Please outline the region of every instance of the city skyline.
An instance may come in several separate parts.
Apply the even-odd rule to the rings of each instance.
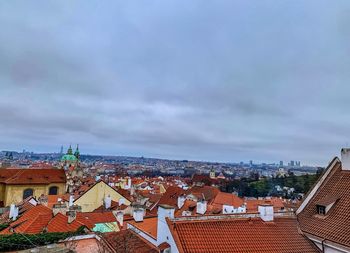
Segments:
[[[132,3],[123,1],[89,2],[83,1],[69,2],[39,1],[39,5],[20,1],[0,2],[0,26],[2,33],[0,40],[0,149],[31,150],[37,152],[54,151],[64,143],[80,143],[84,148],[84,153],[99,154],[114,154],[178,159],[214,161],[275,161],[297,159],[306,164],[326,166],[329,158],[339,154],[340,148],[347,146],[350,140],[350,119],[347,115],[350,74],[349,46],[350,34],[348,30],[350,2],[308,1],[279,2],[273,1],[237,1],[203,2],[155,1],[151,3]]]

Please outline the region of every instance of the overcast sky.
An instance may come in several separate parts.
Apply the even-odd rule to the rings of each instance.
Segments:
[[[275,162],[282,160],[299,160],[306,164],[324,165],[350,142],[350,0],[296,0],[206,1],[200,0],[82,1],[18,1],[0,1],[0,149],[58,152],[61,145],[80,144],[81,153],[122,155],[218,161],[253,161]]]

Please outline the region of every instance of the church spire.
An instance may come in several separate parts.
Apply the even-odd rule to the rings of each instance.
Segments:
[[[70,145],[68,150],[67,153],[68,155],[72,155],[73,154],[71,145]]]
[[[80,157],[79,145],[78,143],[74,154],[78,160]]]

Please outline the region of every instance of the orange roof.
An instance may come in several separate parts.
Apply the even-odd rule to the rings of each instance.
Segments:
[[[68,223],[68,217],[60,213],[58,213],[55,217],[51,219],[47,226],[47,232],[73,232],[75,231],[82,226],[84,226],[85,225],[75,219],[72,223]]]
[[[167,220],[169,226],[179,250],[179,252],[189,252],[193,253],[206,252],[236,253],[244,252],[248,253],[253,252],[276,253],[274,252],[286,253],[301,252],[305,253],[312,252],[319,252],[317,248],[305,237],[298,232],[297,221],[295,218],[277,218],[272,222],[264,222],[259,218],[236,218],[232,219],[227,219],[217,220],[213,219],[192,221],[194,220],[174,221]]]
[[[264,204],[272,204],[274,208],[275,211],[279,211],[283,208],[285,207],[285,206],[282,199],[278,198],[274,197],[276,198],[266,199],[248,199],[246,200],[246,204],[247,212],[254,212],[258,211],[258,206]]]
[[[158,204],[165,204],[170,205],[176,207],[177,205],[177,198],[181,195],[185,193],[185,190],[176,186],[169,186],[166,191],[162,196],[160,199]]]
[[[204,197],[205,200],[209,202],[211,202],[216,196],[220,191],[218,188],[211,186],[206,186],[198,187],[200,186],[196,186],[191,188],[186,191],[186,194],[192,194],[198,198],[198,199],[202,199]]]
[[[0,172],[0,183],[9,184],[40,184],[61,183],[66,183],[66,177],[64,169],[2,169]]]
[[[116,218],[111,211],[106,211],[108,212],[87,212],[81,213],[79,212],[78,211],[76,220],[83,224],[87,224],[85,225],[89,228],[92,228],[96,225],[94,224],[103,223],[117,222]]]
[[[59,195],[47,195],[48,201],[48,207],[51,208],[52,208],[54,204],[58,203],[58,201],[59,197],[62,201],[68,202],[69,200],[69,194],[63,194]]]
[[[221,206],[222,208],[222,205],[228,205],[236,207],[236,208],[242,206],[244,203],[243,199],[242,199],[234,194],[231,193],[219,192],[214,199],[212,204]]]
[[[11,234],[11,232],[12,228],[15,232],[21,233],[34,234],[42,232],[52,217],[52,210],[45,206],[41,205],[37,205],[26,212],[19,218],[15,221],[11,223],[9,227],[4,230],[0,232],[0,234]]]
[[[341,162],[334,159],[331,163],[335,162],[334,166],[327,169],[329,173],[315,194],[298,215],[299,224],[302,231],[326,240],[331,241],[350,247],[350,211],[350,171],[342,170]],[[336,201],[327,214],[323,216],[317,215],[317,211],[316,204],[329,204],[330,200]]]
[[[158,218],[156,217],[152,217],[150,218],[143,218],[145,219],[141,222],[137,222],[133,221],[127,222],[130,224],[147,234],[154,238],[155,240],[157,237],[157,226]]]

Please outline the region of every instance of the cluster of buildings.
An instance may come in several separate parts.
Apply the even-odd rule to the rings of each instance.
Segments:
[[[80,161],[80,154],[78,146],[74,153],[71,146],[55,167],[49,164],[35,164],[29,168],[0,168],[0,239],[16,234],[27,235],[59,232],[64,233],[80,231],[79,235],[70,236],[48,246],[35,246],[37,251],[51,252],[162,252],[166,253],[207,252],[350,252],[350,149],[343,149],[341,158],[334,158],[318,181],[302,201],[284,199],[275,197],[255,198],[240,197],[233,193],[222,192],[216,186],[226,176],[211,169],[209,175],[198,175],[188,178],[173,176],[142,177],[112,174],[94,175]],[[209,186],[202,181],[211,181]]]

